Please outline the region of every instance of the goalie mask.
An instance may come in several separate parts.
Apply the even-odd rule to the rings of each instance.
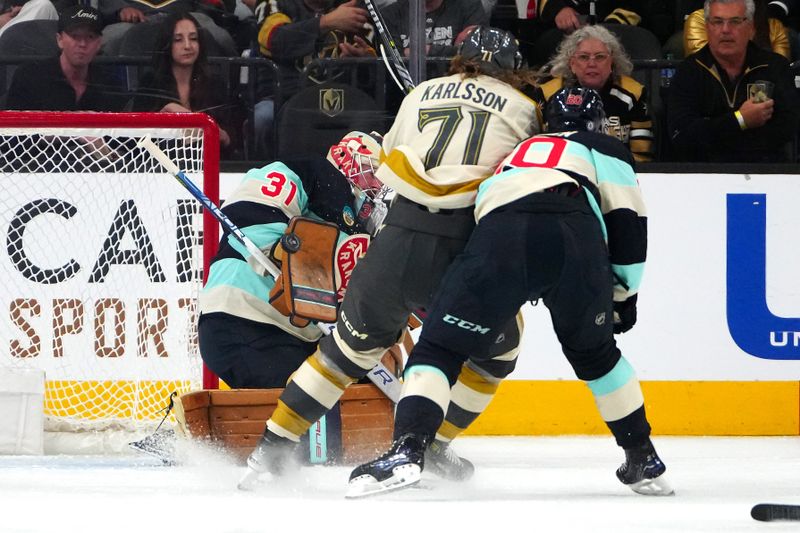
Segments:
[[[544,117],[547,124],[547,132],[552,133],[570,131],[584,131],[602,133],[605,114],[602,99],[595,90],[581,87],[574,87],[561,89],[551,97],[546,106]]]
[[[357,220],[362,224],[369,233],[374,235],[384,218],[388,209],[384,200],[391,190],[382,183],[375,175],[379,162],[379,156],[381,148],[379,135],[374,132],[367,134],[362,132],[354,131],[347,134],[335,145],[330,148],[327,155],[328,161],[342,172],[349,183],[354,196],[354,208]]]

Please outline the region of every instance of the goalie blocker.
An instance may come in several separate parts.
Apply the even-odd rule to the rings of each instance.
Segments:
[[[336,284],[334,266],[339,230],[335,224],[316,221],[308,218],[294,217],[276,246],[274,255],[281,261],[281,273],[270,293],[269,303],[282,314],[290,318],[290,322],[297,327],[305,327],[312,321],[331,323],[336,320]]]

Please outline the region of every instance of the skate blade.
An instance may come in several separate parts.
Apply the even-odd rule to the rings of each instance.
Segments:
[[[352,499],[362,498],[398,490],[417,484],[421,478],[421,470],[419,466],[415,464],[408,464],[393,468],[392,476],[382,481],[378,481],[374,476],[368,474],[356,477],[349,482],[345,498]]]
[[[240,480],[237,486],[238,489],[244,491],[253,491],[259,479],[260,473],[253,469],[247,466],[247,470]]]
[[[664,475],[662,475],[652,479],[647,479],[628,485],[636,493],[649,496],[671,496],[675,494],[675,491]]]

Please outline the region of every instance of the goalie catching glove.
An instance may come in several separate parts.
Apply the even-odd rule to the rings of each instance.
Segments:
[[[312,321],[329,323],[336,321],[336,283],[334,269],[334,258],[336,251],[339,231],[336,225],[302,217],[293,217],[280,241],[279,247],[273,255],[281,257],[281,273],[270,293],[269,303],[282,314],[289,317],[292,324],[297,327],[305,327]]]

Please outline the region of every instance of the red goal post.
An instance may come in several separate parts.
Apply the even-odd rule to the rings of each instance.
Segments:
[[[51,112],[0,112],[0,226],[4,243],[0,264],[0,370],[19,371],[28,368],[44,370],[47,379],[45,393],[46,430],[95,430],[116,427],[138,432],[157,423],[171,393],[218,386],[214,375],[204,371],[197,347],[196,298],[219,242],[219,225],[201,207],[145,150],[135,146],[139,138],[148,134],[212,201],[219,202],[219,129],[206,114]]]

